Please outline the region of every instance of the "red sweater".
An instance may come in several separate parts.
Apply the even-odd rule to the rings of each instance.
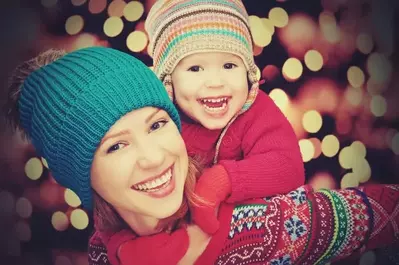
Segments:
[[[228,129],[221,143],[218,158],[218,163],[224,166],[231,180],[232,192],[228,202],[240,201],[251,198],[256,198],[289,192],[304,184],[305,178],[304,167],[296,135],[290,123],[271,98],[264,91],[259,91],[256,99],[250,108],[238,117]],[[215,153],[215,146],[222,130],[209,130],[180,113],[182,120],[182,134],[190,156],[203,158],[206,167],[211,167]]]
[[[263,199],[257,199],[234,205],[225,203],[221,205],[218,218],[222,226],[211,240],[203,253],[196,261],[195,265],[220,264],[299,264],[303,265],[322,264],[344,258],[350,255],[381,247],[398,242],[399,236],[399,185],[380,185],[376,184],[356,189],[339,190],[333,191],[326,190],[315,192],[307,185],[285,195],[281,195]],[[132,233],[126,232],[126,239],[120,237],[109,242],[105,248],[101,241],[97,231],[90,240],[89,249],[89,265],[96,265],[109,264],[106,248],[115,250],[124,242],[120,249],[119,255],[122,265],[141,264],[137,260],[137,250],[131,248]],[[171,250],[163,253],[170,253],[170,257],[154,255],[146,252],[146,246],[141,246],[142,250],[139,255],[145,255],[150,257],[152,264],[175,265],[184,253],[175,251],[184,248],[178,243],[188,245],[188,241],[180,240],[175,246],[164,245]],[[154,244],[154,242],[148,241],[140,244]],[[175,260],[169,263],[163,261],[168,260]]]

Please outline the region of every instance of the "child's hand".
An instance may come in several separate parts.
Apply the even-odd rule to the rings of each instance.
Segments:
[[[169,265],[173,265],[177,264],[185,254],[188,248],[189,243],[189,239],[186,228],[183,227],[170,234],[165,232],[149,236],[138,237],[138,238],[126,242],[121,245],[118,250],[118,255],[121,265],[128,265],[132,264],[141,265],[156,265],[160,264]]]
[[[193,221],[205,232],[212,235],[219,229],[219,222],[216,215],[217,209],[222,201],[223,201],[228,197],[231,192],[231,185],[229,177],[227,172],[222,165],[216,165],[210,168],[205,169],[202,175],[199,179],[196,185],[195,189],[195,193],[203,199],[207,204],[202,204],[192,209],[192,213]]]

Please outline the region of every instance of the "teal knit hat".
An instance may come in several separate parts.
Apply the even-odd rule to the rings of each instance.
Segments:
[[[95,151],[102,138],[114,123],[127,113],[133,110],[149,106],[165,109],[180,130],[181,126],[177,110],[171,102],[163,85],[153,72],[142,62],[130,55],[111,48],[97,47],[91,47],[72,52],[54,62],[39,69],[30,74],[23,84],[19,104],[20,117],[22,128],[26,131],[38,153],[45,158],[54,177],[59,184],[74,191],[80,198],[84,208],[92,210],[92,192],[90,180],[90,170]]]

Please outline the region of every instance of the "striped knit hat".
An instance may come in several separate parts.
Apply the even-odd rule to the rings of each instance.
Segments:
[[[45,158],[54,177],[59,184],[72,190],[79,196],[85,209],[92,209],[92,192],[90,180],[90,172],[93,158],[97,147],[103,137],[113,124],[130,111],[149,106],[157,107],[165,110],[180,129],[180,120],[176,109],[166,93],[163,85],[150,69],[139,60],[125,53],[110,48],[98,47],[91,47],[72,52],[57,60],[31,73],[23,83],[21,95],[19,101],[19,113],[22,127],[30,138],[39,155]]]
[[[145,24],[145,28],[150,38],[149,50],[154,62],[154,71],[157,75],[164,83],[168,90],[169,95],[173,100],[173,89],[171,85],[171,74],[180,60],[191,54],[199,52],[228,52],[239,56],[243,61],[248,71],[248,78],[252,86],[248,99],[242,111],[247,110],[256,97],[258,86],[258,69],[255,65],[252,48],[253,44],[246,10],[241,0],[159,0],[155,2],[148,15]]]

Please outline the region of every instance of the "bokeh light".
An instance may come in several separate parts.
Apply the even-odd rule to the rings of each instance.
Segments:
[[[334,179],[332,175],[330,173],[326,172],[318,172],[310,179],[309,183],[315,191],[322,189],[334,189],[336,188],[336,184]]]
[[[41,156],[41,161],[44,167],[48,169],[49,167],[46,159],[42,157]]]
[[[94,14],[98,14],[104,11],[107,5],[107,0],[90,0],[88,5],[88,9],[90,13]]]
[[[275,29],[274,25],[270,19],[266,18],[260,18],[260,19],[262,23],[265,28],[265,29],[271,36],[275,33]]]
[[[361,86],[364,84],[365,80],[365,76],[363,72],[359,67],[355,66],[352,66],[348,69],[347,74],[347,78],[350,85],[356,88],[362,87]]]
[[[369,35],[371,34],[364,33],[360,33],[357,38],[356,41],[356,43],[358,50],[364,54],[369,54],[373,49],[373,41],[371,36]]]
[[[275,79],[278,75],[279,73],[279,69],[274,65],[268,65],[264,67],[261,74],[263,78],[267,81],[271,81]]]
[[[51,218],[51,222],[54,229],[58,231],[65,231],[68,227],[69,226],[69,222],[68,218],[66,214],[60,211],[56,211],[58,212],[54,212]]]
[[[353,164],[355,159],[353,149],[349,146],[347,146],[342,149],[341,150],[339,154],[339,162],[342,168],[346,169],[350,169],[351,168]]]
[[[144,7],[142,3],[137,1],[132,1],[128,3],[127,3],[123,11],[124,17],[129,21],[136,21],[140,19],[144,12]]]
[[[73,227],[79,230],[83,230],[83,229],[87,228],[87,227],[89,223],[89,219],[86,212],[81,209],[76,209],[72,211],[70,218],[71,223]]]
[[[299,145],[303,161],[304,162],[308,162],[314,157],[315,149],[312,143],[309,139],[303,139],[299,140]]]
[[[106,36],[107,35],[109,37],[115,37],[119,35],[122,31],[124,26],[122,19],[119,17],[109,17],[104,23],[103,29]]]
[[[285,62],[282,69],[282,72],[285,78],[289,81],[293,81],[297,80],[302,74],[303,72],[303,67],[301,61],[296,58],[290,58],[285,61]]]
[[[49,8],[55,7],[57,4],[58,0],[41,0],[41,3],[44,7]]]
[[[260,47],[264,47],[271,43],[272,38],[272,34],[269,29],[266,28],[266,27],[259,17],[257,16],[251,15],[253,16],[249,16],[249,23],[253,40],[256,45]]]
[[[66,189],[64,193],[64,198],[67,204],[72,207],[77,207],[81,205],[81,201],[77,195],[76,194],[76,193],[69,189]]]
[[[31,240],[31,230],[29,225],[26,221],[20,220],[15,225],[15,231],[18,239],[23,242],[27,242]]]
[[[80,6],[86,3],[86,0],[71,0],[71,3],[75,6]]]
[[[289,98],[285,91],[279,88],[274,88],[269,94],[270,97],[279,108],[281,110],[284,112],[284,111],[289,104],[290,102]]]
[[[26,198],[22,197],[18,199],[16,203],[16,211],[19,216],[23,218],[28,218],[31,216],[32,212],[32,205],[30,201]]]
[[[345,188],[358,187],[359,185],[359,181],[355,174],[351,172],[349,172],[344,175],[341,180],[341,188]]]
[[[392,137],[391,144],[391,148],[393,152],[397,155],[399,155],[399,132],[395,132],[397,133]]]
[[[357,87],[348,86],[345,92],[345,98],[351,105],[355,107],[359,106],[362,102],[363,98],[363,92],[361,88]]]
[[[378,84],[383,84],[389,81],[391,77],[392,71],[392,66],[389,60],[384,54],[378,53],[371,53],[367,60],[367,69],[370,75],[370,77],[373,81],[374,82]]]
[[[78,15],[73,15],[66,20],[65,27],[66,32],[70,35],[74,35],[78,33],[83,29],[84,25],[84,20],[82,16]]]
[[[321,143],[319,139],[314,137],[307,140],[311,141],[311,142],[314,148],[314,152],[313,159],[317,159],[321,154],[322,152],[321,147]]]
[[[385,99],[385,98],[380,95],[373,95],[370,102],[370,109],[374,116],[379,117],[383,117],[387,110],[387,103]]]
[[[108,15],[111,17],[122,17],[124,14],[124,9],[126,5],[126,2],[122,0],[114,0],[109,4],[108,9]]]
[[[273,24],[276,27],[280,28],[284,27],[288,24],[289,20],[288,14],[287,13],[283,8],[279,7],[273,7],[269,12],[268,16],[270,20]]]
[[[128,35],[126,42],[126,44],[129,49],[130,50],[134,52],[139,52],[143,50],[146,46],[148,42],[147,36],[144,32],[140,31],[134,31]]]
[[[360,183],[364,183],[370,180],[371,176],[371,168],[367,160],[361,157],[356,156],[354,162],[352,166],[352,170],[354,175]]]
[[[303,115],[302,124],[305,130],[310,133],[317,133],[320,129],[322,126],[322,117],[320,113],[318,111],[314,110],[309,110]]]
[[[41,162],[38,158],[34,157],[30,159],[29,159],[27,163],[25,165],[25,173],[28,178],[32,180],[38,180],[41,176],[43,172],[43,166]]]
[[[305,63],[309,70],[314,71],[319,71],[323,66],[323,58],[321,54],[316,50],[309,50],[305,55],[304,59]]]
[[[367,151],[365,145],[360,141],[354,141],[351,145],[351,147],[354,153],[355,157],[359,157],[364,158],[366,157]]]
[[[321,143],[321,149],[323,154],[327,157],[334,157],[338,152],[340,147],[340,143],[338,139],[335,135],[328,135],[324,137]]]
[[[71,260],[71,259],[66,256],[60,255],[61,256],[56,256],[55,261],[55,265],[73,265],[72,261]]]

